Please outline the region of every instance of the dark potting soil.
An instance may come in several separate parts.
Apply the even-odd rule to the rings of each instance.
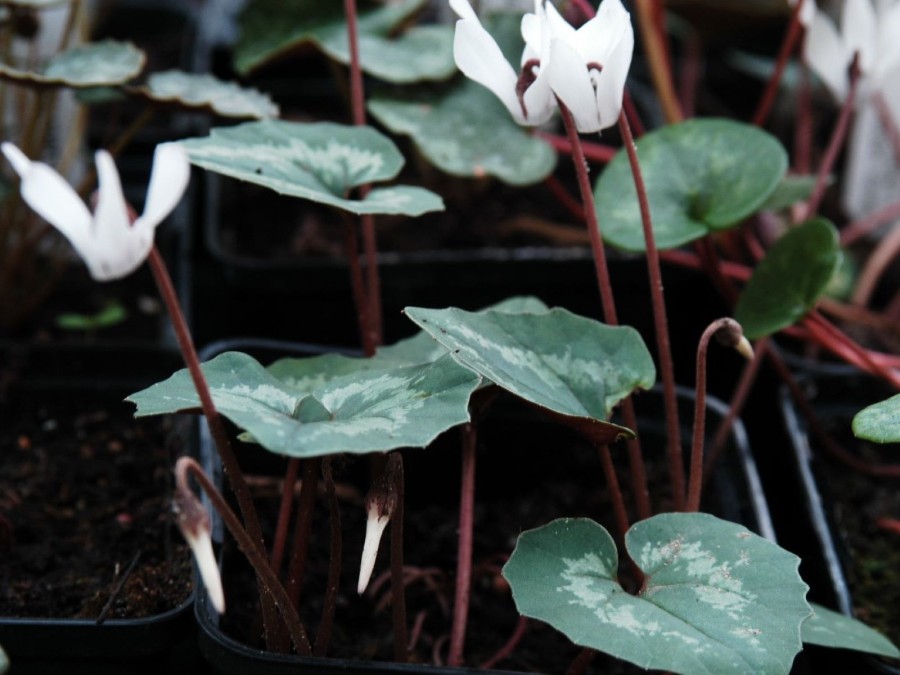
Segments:
[[[76,390],[43,402],[7,400],[0,431],[0,616],[74,618],[82,619],[147,617],[176,608],[188,598],[192,589],[190,557],[171,520],[169,504],[174,460],[182,451],[180,436],[174,422],[164,418],[134,421],[129,403],[106,407],[83,403],[83,394]]]
[[[501,569],[522,531],[546,524],[558,517],[592,517],[613,532],[615,525],[609,513],[609,499],[598,453],[575,435],[501,397],[481,427],[478,454],[472,591],[465,651],[466,665],[479,666],[497,652],[515,631],[519,617]],[[461,434],[454,430],[440,437],[429,449],[404,451],[406,485],[405,562],[408,572],[407,611],[414,663],[442,663],[446,659],[453,604],[457,541]],[[369,590],[360,598],[355,591],[365,521],[362,500],[368,485],[370,461],[364,456],[335,460],[334,473],[341,502],[344,561],[329,657],[385,661],[393,660],[392,627],[388,577],[390,528],[386,530]],[[252,574],[228,537],[224,573],[227,612],[220,618],[223,630],[241,643],[263,648],[258,615]],[[563,672],[582,650],[554,629],[530,619],[524,635],[509,657],[495,664],[498,669],[528,672]],[[313,640],[317,632],[326,581],[330,541],[328,508],[320,486],[315,512],[310,556],[300,604],[301,615]],[[271,478],[261,480],[257,501],[265,525],[271,532],[278,508],[278,475],[283,475],[284,463],[275,460]],[[653,501],[656,511],[669,508],[666,461],[651,461],[647,467],[651,486],[660,486]],[[637,673],[646,671],[598,653],[587,673]],[[625,444],[613,447],[621,484],[630,503]],[[648,436],[644,452],[652,456],[655,448]]]
[[[896,644],[900,644],[900,530],[883,521],[891,518],[895,524],[900,518],[900,481],[895,477],[873,477],[849,468],[846,464],[823,452],[818,452],[816,472],[831,508],[830,513],[839,536],[855,614],[862,621],[882,632]],[[827,429],[845,448],[864,460],[877,465],[897,464],[896,447],[884,446],[854,438],[849,433],[850,418],[837,416],[821,420]]]

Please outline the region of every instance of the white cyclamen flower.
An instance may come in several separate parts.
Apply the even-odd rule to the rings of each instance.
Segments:
[[[98,281],[114,280],[132,273],[148,256],[153,244],[155,228],[178,204],[187,186],[190,175],[190,165],[186,151],[178,144],[168,143],[157,146],[143,214],[132,223],[115,164],[108,152],[101,150],[95,154],[98,182],[98,198],[93,214],[63,177],[47,164],[30,160],[12,143],[4,142],[0,148],[21,179],[22,199],[37,213],[65,236],[85,262],[92,277]]]
[[[629,14],[618,0],[603,0],[595,17],[576,30],[564,20],[549,0],[535,0],[535,13],[523,16],[521,30],[525,43],[519,76],[504,57],[498,45],[482,26],[468,0],[450,0],[450,6],[461,17],[456,26],[454,53],[456,64],[465,75],[491,90],[504,104],[517,122],[526,125],[538,125],[551,118],[557,96],[571,112],[579,132],[595,132],[616,124],[621,108],[625,81],[633,53],[634,36]]]
[[[874,6],[871,0],[845,0],[842,10],[839,32],[831,18],[822,11],[817,10],[809,26],[804,47],[804,59],[838,100],[843,100],[849,92],[849,68],[855,55],[858,55],[858,66],[861,74],[860,91],[862,100],[873,93],[886,89],[900,65],[900,2],[880,0]]]

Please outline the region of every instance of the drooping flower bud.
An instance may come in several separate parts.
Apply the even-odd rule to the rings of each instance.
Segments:
[[[212,547],[210,521],[208,514],[193,492],[181,487],[176,487],[172,505],[178,527],[192,551],[202,580],[214,608],[221,614],[225,609],[224,593],[215,554]]]
[[[362,594],[368,585],[373,571],[382,535],[396,508],[398,500],[397,485],[399,479],[399,457],[392,454],[388,456],[385,468],[375,481],[365,499],[365,506],[367,514],[366,532],[361,559],[357,593]]]
[[[748,339],[744,336],[742,326],[736,321],[730,318],[722,319],[722,324],[716,332],[715,337],[718,342],[725,346],[734,348],[736,351],[749,360],[753,360],[754,354],[752,347]]]

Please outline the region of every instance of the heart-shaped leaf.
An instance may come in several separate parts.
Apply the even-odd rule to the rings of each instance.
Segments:
[[[448,86],[411,89],[407,88],[391,93],[376,94],[369,102],[368,109],[379,122],[394,133],[410,135],[416,146],[428,161],[449,174],[467,177],[494,176],[511,185],[527,185],[543,180],[556,166],[556,154],[547,143],[529,134],[512,119],[506,109],[490,91],[466,78],[459,78]]]
[[[858,437],[880,443],[891,443],[900,442],[900,393],[885,400],[866,407],[854,416],[852,426],[854,434]]]
[[[900,658],[900,650],[883,635],[855,619],[810,602],[813,613],[801,626],[801,636],[804,643],[827,647],[849,649],[894,658]]]
[[[399,83],[448,79],[456,70],[452,52],[453,30],[450,26],[429,25],[400,29],[425,5],[425,0],[400,0],[392,3],[361,2],[358,17],[358,39],[361,68],[368,74],[390,82]],[[317,0],[255,0],[241,16],[242,34],[235,51],[235,66],[239,73],[245,74],[265,64],[310,44],[340,63],[348,64],[350,60],[346,23],[342,4]]]
[[[358,214],[398,214],[414,216],[444,208],[439,195],[418,187],[400,186],[372,189],[364,199],[349,199],[346,193],[360,185],[394,178],[403,165],[403,157],[392,141],[372,128],[363,126],[345,126],[329,123],[301,123],[278,120],[262,120],[225,128],[214,128],[208,137],[183,140],[192,163],[202,168],[269,188],[279,193],[299,197]]]
[[[725,119],[693,119],[648,133],[637,141],[636,146],[650,206],[656,244],[659,249],[674,248],[714,232],[731,227],[758,210],[779,184],[787,168],[787,154],[779,142],[771,135],[753,126]],[[631,251],[645,251],[645,244],[639,206],[629,161],[626,152],[619,152],[599,177],[595,189],[596,208],[604,239],[614,246]]]
[[[799,558],[741,526],[701,513],[666,513],[636,523],[626,534],[627,551],[647,577],[639,595],[627,594],[617,581],[618,555],[613,539],[603,527],[587,519],[561,519],[520,535],[516,548],[503,570],[520,613],[548,623],[577,644],[605,652],[644,668],[686,673],[787,673],[800,646],[800,623],[811,613],[805,598],[807,588],[798,575]]]
[[[111,40],[105,40],[74,47],[59,54],[50,59],[41,72],[23,71],[4,64],[0,64],[0,78],[6,79],[21,83],[42,86],[63,86],[73,88],[82,88],[120,85],[134,78],[142,71],[146,58],[144,52],[130,43]]]
[[[599,441],[602,435],[608,443],[619,436],[634,436],[630,430],[604,422],[616,404],[636,389],[648,389],[655,381],[655,365],[639,334],[630,327],[611,327],[557,308],[541,313],[510,313],[493,310],[469,312],[455,308],[439,310],[409,307],[404,310],[406,315],[448,349],[456,360],[516,396],[571,420]]]
[[[375,357],[376,361],[411,365],[432,362],[448,353],[448,349],[439,343],[427,331],[418,331],[415,335],[387,346],[379,347]],[[497,311],[511,313],[544,313],[549,309],[544,302],[534,296],[513,296],[486,308]]]
[[[784,209],[809,198],[813,191],[816,181],[816,176],[810,175],[786,175],[759,209],[763,211],[776,211]]]
[[[839,267],[842,255],[837,231],[828,220],[817,218],[805,222],[786,233],[773,245],[755,271],[742,292],[735,310],[735,319],[741,324],[748,339],[757,339],[792,325],[812,309]]]
[[[481,379],[448,357],[423,365],[388,368],[368,368],[366,364],[348,364],[353,359],[317,357],[314,365],[324,370],[315,375],[309,365],[294,359],[277,362],[274,375],[248,355],[228,351],[202,366],[218,411],[247,432],[250,437],[270,451],[294,457],[311,457],[343,452],[360,454],[406,447],[424,447],[442,432],[468,420],[468,399]],[[187,370],[182,370],[165,380],[127,398],[137,405],[136,416],[199,410],[200,404]]]
[[[279,109],[269,96],[254,89],[242,87],[232,82],[223,81],[211,75],[190,73],[174,70],[151,74],[146,85],[136,91],[151,101],[167,103],[190,109],[203,109],[224,117],[261,119],[279,116]]]

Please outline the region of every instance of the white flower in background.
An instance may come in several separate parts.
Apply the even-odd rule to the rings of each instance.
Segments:
[[[808,29],[804,47],[804,59],[838,100],[843,102],[849,91],[849,71],[854,55],[858,54],[858,64],[860,71],[860,101],[877,92],[900,86],[900,82],[894,81],[900,65],[900,4],[894,0],[876,0],[875,4],[870,0],[845,0],[842,9],[839,31],[830,17],[820,10],[816,10]]]
[[[134,271],[148,256],[153,244],[155,228],[178,204],[187,186],[190,175],[190,164],[185,149],[178,144],[168,143],[157,146],[143,214],[132,223],[114,162],[107,151],[98,151],[95,156],[98,180],[98,198],[93,214],[66,180],[47,164],[30,160],[12,143],[4,142],[0,148],[21,179],[22,199],[37,213],[65,236],[85,262],[92,277],[98,281],[118,279]]]
[[[842,198],[844,209],[851,218],[859,218],[896,200],[900,176],[881,113],[878,98],[882,99],[894,128],[900,128],[900,0],[844,0],[840,20],[840,31],[827,13],[817,10],[807,32],[804,53],[805,60],[839,102],[845,100],[850,88],[849,66],[857,53],[860,78],[855,104],[856,112],[849,141],[846,167],[843,178]]]
[[[504,104],[518,123],[525,125],[539,125],[552,117],[556,96],[570,109],[579,132],[595,132],[616,124],[621,109],[624,87],[633,52],[634,36],[629,14],[618,0],[603,0],[595,17],[576,30],[563,19],[550,1],[535,0],[535,13],[523,16],[521,30],[525,43],[519,76],[505,59],[498,45],[482,26],[468,0],[450,0],[450,5],[461,18],[456,25],[454,55],[457,65],[465,75],[491,90]]]

